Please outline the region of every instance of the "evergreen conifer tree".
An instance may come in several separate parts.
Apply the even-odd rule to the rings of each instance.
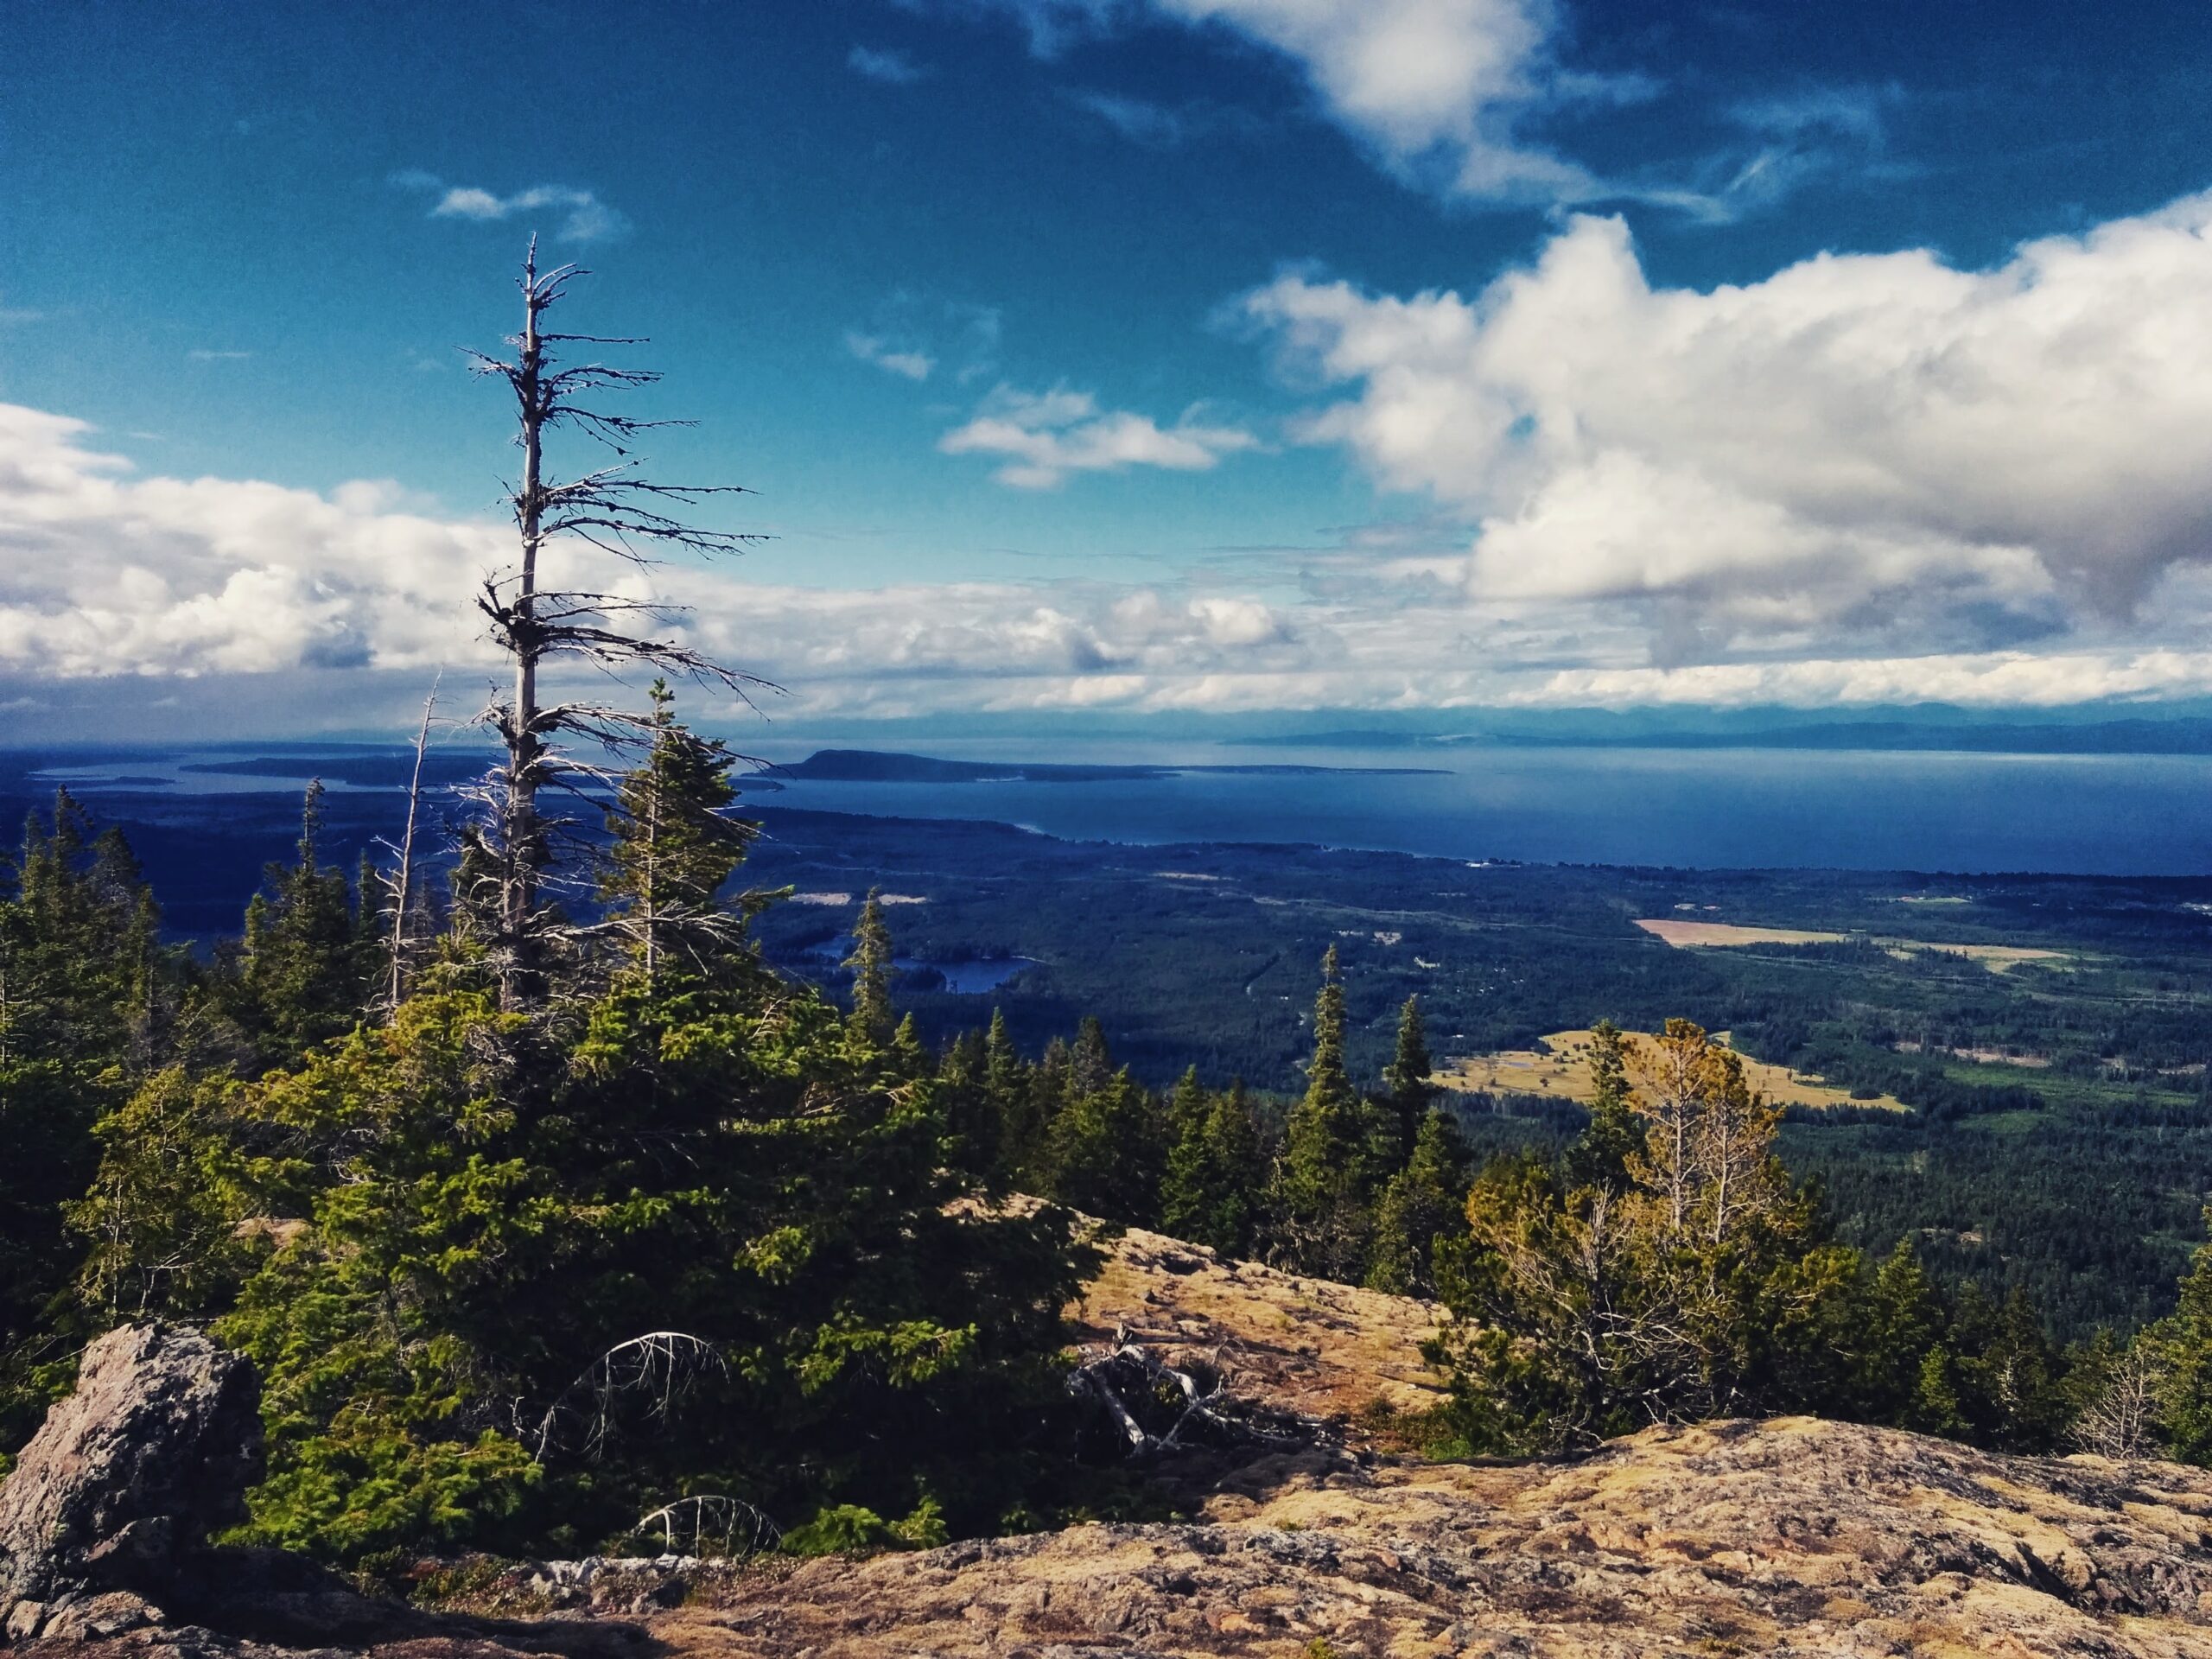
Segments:
[[[1569,1181],[1575,1185],[1621,1189],[1629,1182],[1629,1159],[1645,1153],[1643,1131],[1634,1111],[1627,1072],[1626,1038],[1610,1019],[1605,1019],[1593,1028],[1590,1064],[1593,1090],[1588,1124],[1570,1151],[1567,1167]]]
[[[1374,1244],[1366,1282],[1369,1287],[1400,1294],[1430,1296],[1435,1293],[1439,1243],[1466,1230],[1464,1215],[1470,1156],[1456,1122],[1443,1110],[1430,1109],[1421,1124],[1413,1153],[1404,1167],[1391,1178],[1376,1207]]]
[[[1313,1019],[1314,1047],[1304,1096],[1289,1114],[1272,1205],[1282,1260],[1302,1272],[1356,1283],[1363,1274],[1371,1217],[1368,1214],[1370,1126],[1363,1103],[1351,1085],[1344,1063],[1344,1000],[1338,953],[1332,944],[1325,957]]]
[[[728,816],[738,792],[730,775],[737,760],[721,742],[700,738],[676,719],[673,691],[659,679],[651,688],[650,743],[617,786],[615,808],[607,817],[610,837],[599,884],[608,929],[617,935],[649,987],[656,986],[672,957],[694,975],[742,931],[746,911],[723,906],[721,893],[759,830],[756,824]]]
[[[887,1045],[893,1034],[893,1013],[889,994],[893,948],[877,891],[869,892],[855,931],[853,950],[843,963],[853,974],[852,1007],[846,1025],[854,1046],[863,1051],[880,1050]]]
[[[287,1065],[310,1046],[344,1033],[359,1019],[374,963],[374,944],[359,925],[344,872],[321,863],[323,787],[318,779],[308,785],[302,804],[301,832],[293,864],[268,866],[263,891],[253,895],[246,912],[232,1007],[265,1065]]]
[[[1198,1243],[1211,1243],[1199,1235],[1207,1227],[1214,1184],[1211,1150],[1208,1137],[1211,1116],[1208,1098],[1193,1065],[1182,1075],[1171,1098],[1168,1117],[1173,1139],[1161,1188],[1160,1207],[1162,1230],[1175,1236]]]
[[[1402,1166],[1411,1159],[1436,1091],[1431,1079],[1433,1070],[1418,995],[1408,996],[1402,1007],[1394,1057],[1383,1077],[1385,1094],[1395,1120],[1398,1141],[1395,1160]]]
[[[64,1205],[85,1194],[100,1160],[94,1125],[127,1098],[148,1065],[156,1016],[170,993],[157,934],[158,913],[126,840],[116,830],[96,832],[83,806],[61,790],[49,815],[29,817],[11,895],[0,902],[0,1446],[21,1444],[48,1402],[38,1370],[80,1346],[84,1333],[48,1317],[74,1269],[79,1245],[64,1227]]]

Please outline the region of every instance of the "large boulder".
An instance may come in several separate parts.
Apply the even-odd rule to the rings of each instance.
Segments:
[[[75,1393],[54,1407],[0,1488],[0,1640],[47,1634],[103,1634],[159,1618],[154,1607],[176,1587],[181,1569],[211,1532],[244,1518],[244,1494],[260,1477],[263,1465],[257,1379],[250,1364],[190,1328],[156,1323],[113,1330],[86,1349]]]

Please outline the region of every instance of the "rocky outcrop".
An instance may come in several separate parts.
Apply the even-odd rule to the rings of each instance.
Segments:
[[[85,1351],[75,1393],[54,1407],[0,1488],[0,1642],[36,1659],[132,1654],[146,1659],[296,1659],[299,1649],[413,1659],[508,1659],[555,1652],[580,1659],[634,1659],[652,1645],[633,1624],[516,1624],[441,1616],[365,1596],[311,1561],[275,1550],[214,1548],[208,1537],[245,1516],[245,1495],[263,1471],[257,1379],[250,1364],[188,1327],[150,1324],[111,1331]]]
[[[1088,1351],[1136,1342],[1173,1365],[1199,1367],[1243,1400],[1325,1427],[1358,1444],[1360,1415],[1378,1402],[1400,1410],[1421,1410],[1440,1401],[1443,1382],[1423,1362],[1420,1350],[1445,1315],[1438,1305],[1294,1274],[1131,1227],[1108,1235],[1102,1268],[1069,1313]]]
[[[257,1382],[250,1366],[191,1329],[156,1324],[111,1331],[85,1351],[76,1392],[55,1406],[0,1490],[0,1630],[17,1640],[47,1631],[108,1633],[149,1622],[152,1605],[179,1589],[183,1564],[213,1531],[245,1518],[243,1494],[260,1475],[262,1444]]]
[[[832,1560],[730,1580],[716,1607],[690,1606],[655,1618],[650,1630],[679,1654],[750,1659],[862,1659],[1173,1655],[1397,1659],[1448,1655],[1649,1659],[1719,1656],[2212,1656],[2212,1473],[2170,1465],[2010,1459],[1894,1431],[1791,1419],[1649,1431],[1576,1462],[1478,1466],[1370,1459],[1337,1451],[1262,1460],[1235,1474],[1193,1524],[1091,1526],[854,1562]]]

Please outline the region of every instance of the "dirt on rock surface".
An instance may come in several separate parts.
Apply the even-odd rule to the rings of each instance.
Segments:
[[[1256,1404],[1307,1419],[1359,1440],[1359,1420],[1378,1402],[1400,1412],[1427,1409],[1443,1399],[1443,1380],[1424,1362],[1420,1350],[1445,1317],[1440,1305],[1294,1274],[1133,1227],[1102,1238],[1108,1259],[1070,1313],[1086,1345],[1103,1345],[1121,1338],[1153,1348],[1169,1363],[1197,1363],[1219,1376],[1230,1391]]]
[[[730,1582],[718,1606],[690,1606],[655,1618],[647,1628],[675,1654],[702,1659],[1076,1659],[1076,1656],[1190,1655],[1398,1659],[1452,1654],[1620,1659],[1681,1656],[2212,1656],[2212,1474],[2173,1465],[2008,1459],[1895,1431],[1789,1419],[1648,1431],[1577,1462],[1488,1467],[1368,1459],[1342,1451],[1263,1459],[1236,1473],[1192,1524],[1086,1527],[857,1561],[824,1560]]]
[[[1360,1428],[1371,1402],[1417,1411],[1441,1397],[1419,1350],[1441,1314],[1435,1306],[1301,1278],[1134,1229],[1108,1241],[1110,1256],[1073,1314],[1093,1348],[1135,1340],[1173,1363],[1212,1364],[1232,1390],[1321,1430],[1307,1449],[1256,1456],[1218,1476],[1189,1523],[1100,1526],[952,1545],[924,1553],[760,1567],[697,1583],[690,1604],[647,1618],[648,1632],[680,1659],[1135,1659],[1142,1656],[1249,1656],[1251,1659],[1405,1659],[1455,1654],[1554,1659],[1713,1659],[1719,1656],[1927,1656],[1930,1659],[2212,1655],[2212,1473],[2169,1464],[2005,1458],[1910,1433],[1798,1418],[1652,1430],[1580,1459],[1460,1465],[1378,1455]]]
[[[520,1588],[477,1609],[537,1618],[457,1618],[353,1602],[358,1624],[328,1595],[307,1595],[284,1630],[267,1592],[232,1604],[262,1609],[259,1630],[174,1607],[105,1640],[28,1640],[20,1650],[35,1659],[297,1659],[302,1649],[390,1659],[497,1659],[556,1653],[579,1659],[1131,1659],[1149,1656],[1235,1656],[1243,1659],[1417,1659],[1452,1654],[1550,1659],[1714,1659],[1714,1656],[2212,1658],[2212,1472],[2170,1464],[2006,1458],[1910,1433],[1798,1418],[1651,1430],[1575,1459],[1446,1465],[1382,1454],[1360,1427],[1373,1399],[1414,1410],[1440,1397],[1418,1352],[1439,1312],[1432,1306],[1294,1277],[1147,1233],[1124,1232],[1075,1314],[1094,1347],[1155,1351],[1168,1363],[1208,1366],[1240,1395],[1313,1431],[1297,1449],[1195,1455],[1185,1467],[1191,1518],[1171,1523],[1092,1525],[858,1560],[609,1562],[570,1585],[549,1566],[501,1568]]]

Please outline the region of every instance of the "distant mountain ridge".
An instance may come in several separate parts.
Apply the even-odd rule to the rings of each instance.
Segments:
[[[2126,720],[2083,724],[1926,723],[1903,721],[1844,721],[1734,729],[1629,728],[1614,731],[1497,728],[1450,734],[1421,734],[1387,728],[1350,728],[1309,734],[1252,735],[1223,740],[1241,747],[1304,748],[1450,749],[1480,747],[1668,749],[1756,749],[2065,754],[2212,754],[2212,721],[2193,719]]]
[[[957,784],[1006,781],[1036,783],[1080,783],[1150,781],[1190,772],[1273,775],[1349,773],[1400,775],[1440,772],[1440,767],[1336,767],[1304,764],[1205,765],[1055,763],[958,760],[908,753],[855,749],[823,749],[803,760],[769,768],[771,776],[815,781]]]

